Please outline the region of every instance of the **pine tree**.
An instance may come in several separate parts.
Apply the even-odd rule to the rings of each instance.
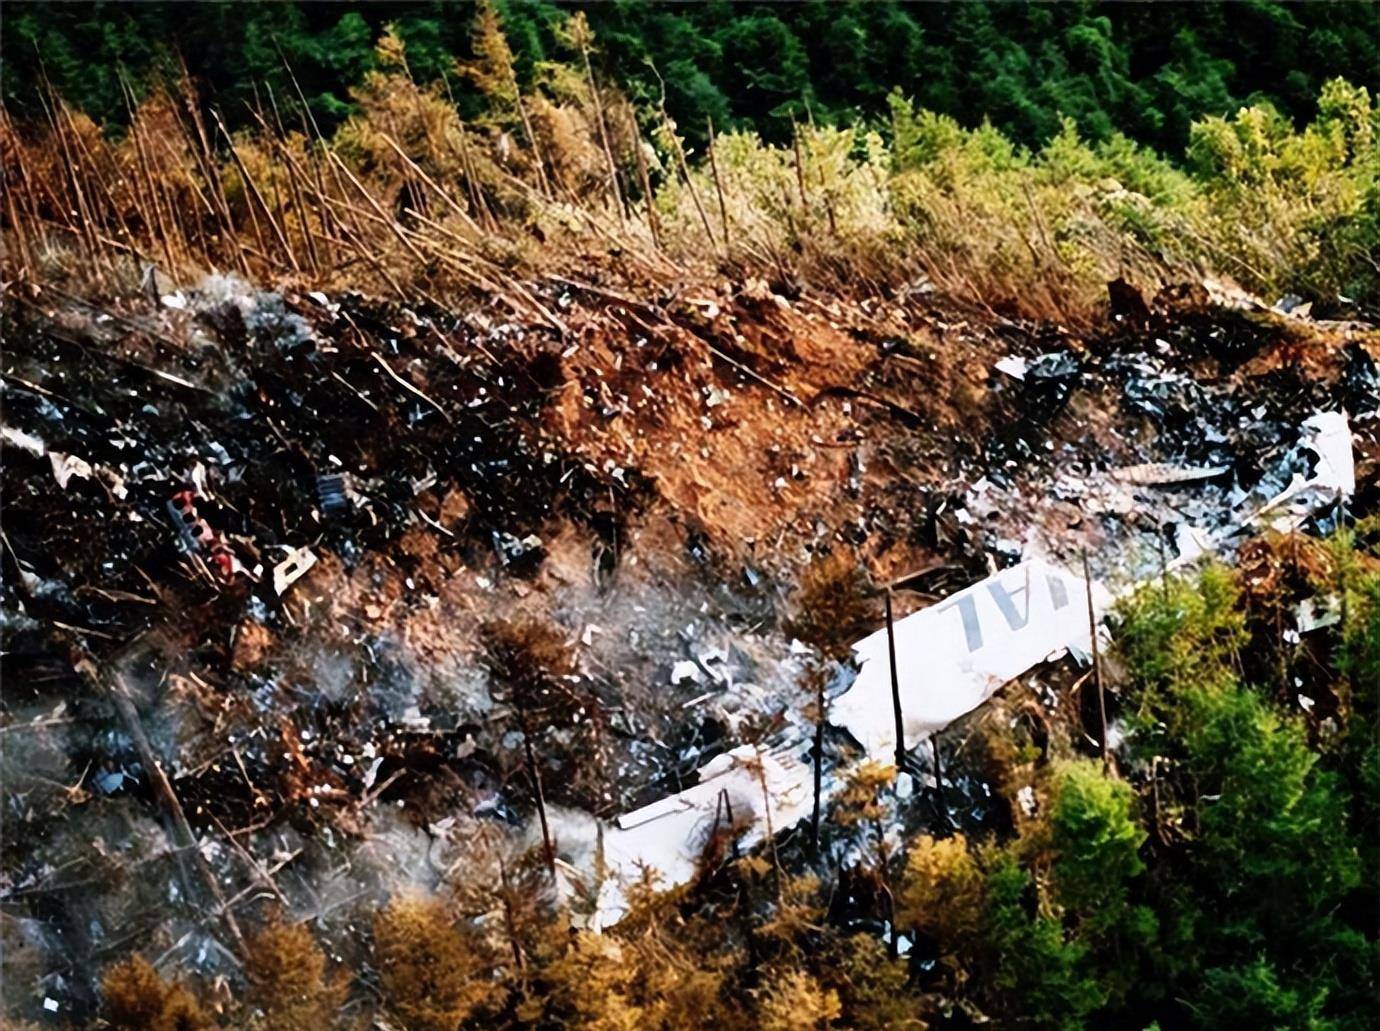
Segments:
[[[245,961],[245,973],[250,986],[249,1001],[258,1013],[250,1024],[274,1031],[324,1031],[334,1025],[348,989],[346,978],[327,975],[325,954],[303,924],[271,923],[248,940]]]
[[[494,960],[475,935],[462,933],[441,901],[419,897],[400,897],[387,904],[375,917],[373,954],[386,1007],[414,1031],[453,1031],[500,998],[501,986],[493,979]]]
[[[165,982],[153,967],[139,954],[108,969],[102,979],[103,1013],[110,1026],[125,1031],[200,1031],[212,1028],[215,1024],[204,1011],[195,997],[182,984]]]

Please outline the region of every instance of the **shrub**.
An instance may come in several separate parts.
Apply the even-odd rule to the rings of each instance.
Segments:
[[[1030,876],[1009,852],[996,852],[986,877],[985,891],[988,902],[981,930],[981,966],[973,979],[986,1008],[1014,1026],[1069,1029],[1085,1027],[1085,1018],[1105,1001],[1107,993],[1083,968],[1088,947],[1067,937],[1058,920],[1032,913],[1027,896],[1032,886]]]
[[[417,897],[393,899],[374,919],[374,957],[386,1006],[415,1031],[454,1031],[498,998],[499,987],[493,977],[492,958],[474,935],[465,935],[454,922],[446,906],[439,901]]]
[[[196,1031],[213,1027],[213,1022],[203,1011],[195,997],[181,984],[165,982],[148,961],[138,954],[107,969],[102,981],[103,1012],[112,1027],[129,1031]]]
[[[935,941],[943,954],[956,953],[967,949],[983,918],[984,901],[984,876],[961,834],[947,839],[935,839],[925,834],[910,842],[905,865],[897,893],[897,919],[901,926],[918,930]]]

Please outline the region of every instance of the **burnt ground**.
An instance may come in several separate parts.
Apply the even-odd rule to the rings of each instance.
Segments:
[[[556,627],[573,657],[569,711],[537,733],[546,794],[555,806],[609,816],[667,793],[716,752],[801,719],[800,656],[781,627],[793,583],[810,555],[847,547],[878,582],[901,579],[911,607],[960,588],[1033,549],[1070,562],[1086,548],[1100,573],[1144,567],[1177,522],[1210,522],[1247,497],[1274,493],[1296,469],[1299,422],[1319,409],[1345,408],[1356,435],[1359,510],[1373,509],[1380,483],[1375,329],[1306,319],[1182,290],[1085,336],[954,308],[919,290],[884,302],[778,295],[759,281],[637,300],[564,280],[532,285],[551,319],[519,324],[495,300],[450,311],[354,296],[262,292],[215,277],[162,300],[11,291],[4,310],[3,904],[7,1005],[31,1018],[46,995],[76,1016],[90,1009],[98,969],[132,949],[234,980],[233,939],[220,904],[245,923],[275,908],[309,919],[343,952],[351,950],[379,897],[474,874],[484,844],[533,840],[517,719],[485,671],[478,631],[489,619],[533,617]],[[948,735],[958,819],[997,832],[1020,814],[963,726]],[[1077,722],[1073,669],[1046,668],[1003,703],[1002,718]],[[1208,483],[1103,491],[1111,470],[1150,461],[1228,469]],[[145,760],[163,765],[199,845],[185,841]],[[304,548],[316,563],[279,592],[274,571]],[[150,750],[133,737],[119,697],[130,700]],[[1026,360],[1023,380],[993,368],[1010,355]],[[933,811],[917,793],[912,822]]]

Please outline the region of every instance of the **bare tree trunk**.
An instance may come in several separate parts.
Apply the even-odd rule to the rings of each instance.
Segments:
[[[546,172],[544,159],[539,143],[532,127],[516,76],[515,70],[512,74],[512,83],[516,104],[525,133],[532,150],[542,194],[549,199],[553,196]]]
[[[674,147],[678,166],[704,228],[711,250],[714,246],[714,239],[710,224],[690,174],[684,152],[664,105],[664,100],[660,111],[664,125]]]
[[[1098,698],[1100,725],[1100,742],[1104,773],[1110,769],[1110,760],[1104,687],[1101,671],[1096,617],[1094,609],[1089,561],[1085,550],[1082,556],[1082,564],[1085,581],[1087,610],[1094,679]]]
[[[715,151],[716,138],[712,118],[707,117],[707,125],[709,136],[709,142],[708,146],[711,168],[714,180],[721,217],[721,230],[726,257],[728,251],[730,230],[728,214],[726,208],[725,196],[722,184]]]
[[[517,934],[513,908],[511,884],[505,864],[500,854],[499,862],[505,929],[518,973],[525,976],[526,966],[525,958]]]
[[[885,611],[888,647],[889,668],[895,730],[895,762],[898,778],[903,770],[906,758],[906,750],[896,657],[894,626],[892,610],[892,591],[888,588],[885,595]]]
[[[820,837],[822,769],[825,717],[825,682],[822,670],[816,670],[816,721],[814,741],[813,796],[813,805],[811,831],[812,853],[817,857],[819,853]]]
[[[642,139],[635,117],[630,108],[629,115],[633,136],[636,164],[646,208],[648,225],[655,245],[660,250],[662,245],[659,221],[655,209],[653,192],[651,186]]]
[[[528,775],[532,785],[542,834],[544,858],[553,883],[556,877],[555,868],[555,857],[545,808],[544,791],[531,740],[524,715],[522,722],[523,743]]]
[[[936,814],[942,826],[948,827],[950,823],[949,815],[944,796],[942,763],[938,730],[931,735],[936,786],[935,802],[936,806]]]
[[[582,43],[580,47],[589,87],[595,110],[602,147],[607,162],[610,179],[614,193],[621,222],[626,222],[628,217],[627,204],[619,182],[617,167],[612,150],[602,102],[592,70],[588,46]]]
[[[808,209],[808,203],[799,137],[799,127],[792,116],[792,138],[796,176],[800,202],[802,209]]]

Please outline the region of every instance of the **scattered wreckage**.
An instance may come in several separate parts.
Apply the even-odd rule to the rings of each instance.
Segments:
[[[4,871],[3,896],[44,961],[42,986],[66,1011],[85,999],[122,926],[153,936],[175,961],[214,977],[233,969],[233,936],[221,915],[266,901],[312,917],[343,949],[360,935],[359,906],[413,882],[433,885],[491,828],[514,849],[532,842],[519,730],[491,694],[471,650],[477,618],[497,608],[535,610],[564,629],[582,664],[580,721],[543,732],[552,801],[594,820],[588,843],[557,828],[561,882],[594,900],[591,925],[611,925],[647,868],[671,885],[691,878],[709,843],[746,849],[807,819],[813,800],[809,731],[793,695],[803,658],[779,629],[779,594],[808,552],[856,547],[882,575],[928,563],[933,571],[907,583],[927,604],[894,623],[904,744],[911,749],[1053,654],[1088,650],[1087,579],[1070,573],[1088,553],[1096,612],[1127,587],[1265,527],[1334,526],[1357,486],[1350,431],[1373,457],[1380,398],[1372,353],[1351,340],[1327,349],[1327,379],[1294,364],[1252,372],[1248,348],[1210,312],[1084,342],[1038,327],[981,328],[930,309],[927,349],[799,318],[774,333],[819,333],[845,352],[831,372],[861,384],[852,396],[808,379],[830,355],[762,359],[737,331],[792,314],[790,303],[723,302],[738,322],[712,345],[734,361],[628,324],[617,305],[548,298],[573,328],[569,339],[486,309],[468,315],[325,294],[285,297],[215,278],[146,315],[54,293],[18,305],[4,365],[6,653],[6,762],[34,776],[6,826],[25,845]],[[833,684],[827,719],[864,754],[891,762],[897,734],[885,630],[856,643],[857,678]],[[102,686],[118,673],[131,705],[73,674],[72,641],[84,641]],[[946,410],[927,411],[951,353],[971,359]],[[186,821],[152,819],[161,769]],[[1336,618],[1322,598],[1297,618],[1300,629]],[[1013,348],[1025,359],[1023,380],[991,367]],[[607,774],[593,775],[589,741],[608,751]],[[185,878],[176,871],[191,850],[206,861]],[[177,904],[140,892],[173,883]],[[834,765],[823,787],[836,791],[848,769]],[[106,876],[126,861],[141,877]]]
[[[828,722],[847,731],[869,759],[884,762],[910,751],[989,699],[1004,685],[1065,652],[1093,655],[1093,637],[1114,596],[1104,584],[1079,578],[1040,558],[1029,558],[874,632],[852,646],[859,674],[827,707]],[[695,786],[618,818],[602,837],[599,904],[593,926],[609,926],[626,911],[624,889],[654,870],[662,886],[681,885],[696,876],[707,845],[724,833],[735,835],[744,849],[798,823],[811,813],[811,773],[803,741],[766,750],[742,745],[700,768]],[[1305,420],[1299,444],[1314,458],[1308,477],[1296,472],[1286,488],[1258,509],[1235,513],[1240,529],[1265,525],[1284,531],[1295,529],[1323,504],[1341,502],[1356,489],[1351,434],[1343,412],[1321,412]],[[1220,474],[1199,475],[1160,467],[1139,467],[1130,481],[1139,485],[1192,482]],[[1193,551],[1179,554],[1174,562],[1181,565],[1222,544],[1230,534],[1193,534]],[[1299,620],[1311,629],[1328,624],[1311,607]],[[839,786],[840,772],[832,771],[827,794]],[[1126,482],[1124,469],[1111,477]]]

